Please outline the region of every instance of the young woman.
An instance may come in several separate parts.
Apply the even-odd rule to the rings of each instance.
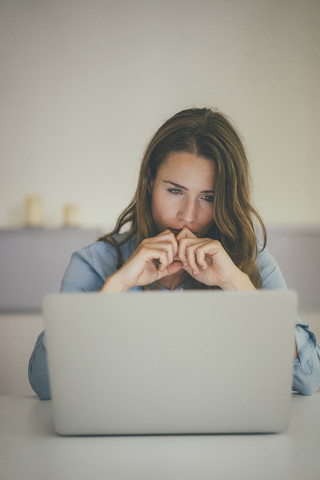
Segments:
[[[277,264],[265,248],[266,234],[263,222],[251,204],[249,184],[249,166],[240,137],[228,119],[221,113],[204,108],[184,110],[173,116],[156,132],[147,148],[142,161],[137,189],[133,200],[120,216],[114,230],[92,245],[74,253],[63,279],[61,291],[82,291],[123,292],[140,289],[223,289],[252,290],[260,288],[282,289],[287,288]],[[320,383],[320,349],[312,332],[303,323],[297,323],[293,383],[293,389],[307,395],[312,394]],[[45,337],[42,331],[37,341],[29,363],[29,381],[40,398],[50,399],[50,388],[48,376]],[[258,225],[263,239],[258,242],[256,233]]]

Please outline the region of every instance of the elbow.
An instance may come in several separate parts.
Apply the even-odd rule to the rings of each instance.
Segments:
[[[28,369],[28,374],[29,382],[32,388],[37,395],[41,400],[51,400],[51,392],[49,378],[49,374],[48,370],[46,349],[42,343],[38,343],[33,351],[29,362]]]
[[[40,388],[40,389],[35,386],[34,387],[32,386],[33,389],[36,394],[40,400],[42,400],[46,401],[47,400],[51,400],[51,395],[49,390],[43,389]]]
[[[314,394],[316,391],[319,385],[311,385],[306,383],[301,385],[298,387],[300,388],[294,387],[293,386],[293,390],[296,391],[301,394],[306,396],[310,396]]]
[[[302,368],[300,362],[294,365],[293,380],[292,389],[297,392],[301,394],[306,396],[310,396],[314,394],[320,385],[320,362],[318,357],[316,362],[308,361],[306,367],[307,368]]]
[[[31,358],[29,363],[28,376],[30,385],[33,390],[41,400],[51,400],[51,394],[48,373],[45,371],[39,372],[37,368],[33,368],[34,366]]]

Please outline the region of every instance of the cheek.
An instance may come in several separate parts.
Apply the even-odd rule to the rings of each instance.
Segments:
[[[154,220],[159,223],[167,224],[175,215],[177,209],[174,200],[174,198],[170,198],[168,195],[164,195],[156,192],[152,195],[151,204],[151,212]]]
[[[173,212],[172,204],[171,206],[170,203],[164,201],[164,202],[159,203],[159,202],[153,204],[153,214],[159,217],[163,218],[167,218],[172,216]]]
[[[154,192],[152,196],[151,203],[151,210],[154,220],[158,220],[163,216],[163,212],[165,209],[165,203],[161,197],[157,192]]]
[[[211,208],[205,209],[202,213],[201,220],[204,225],[207,225],[213,222],[214,220],[214,214],[213,207],[209,207]]]

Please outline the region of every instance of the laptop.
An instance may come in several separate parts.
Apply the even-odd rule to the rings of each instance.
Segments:
[[[42,301],[48,353],[48,360],[55,431],[61,435],[139,435],[164,434],[262,433],[281,432],[289,426],[297,299],[294,291],[276,291],[226,292],[215,290],[195,290],[191,291],[176,291],[130,292],[121,294],[83,293],[63,293],[47,295]]]

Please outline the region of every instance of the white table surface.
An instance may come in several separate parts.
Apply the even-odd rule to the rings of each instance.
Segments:
[[[43,480],[82,479],[91,480],[144,479],[223,480],[227,479],[283,480],[287,479],[320,480],[320,392],[311,397],[292,395],[292,415],[290,427],[285,433],[261,435],[202,435],[188,436],[60,437],[53,432],[51,402],[40,401],[36,397],[0,396],[0,480]]]

